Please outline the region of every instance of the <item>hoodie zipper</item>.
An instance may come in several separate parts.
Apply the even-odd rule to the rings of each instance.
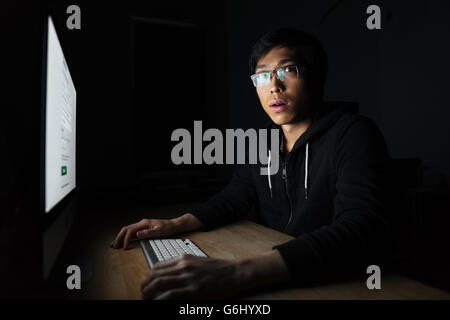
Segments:
[[[285,228],[285,230],[291,221],[292,217],[292,204],[290,196],[288,180],[287,169],[287,157],[285,162],[283,162],[282,175],[282,177],[285,183],[286,190],[290,208],[290,211],[288,223],[286,224]]]

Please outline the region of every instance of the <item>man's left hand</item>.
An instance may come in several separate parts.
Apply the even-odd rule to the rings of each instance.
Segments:
[[[167,261],[156,263],[153,268],[148,274],[141,285],[142,297],[145,299],[154,299],[158,300],[165,299],[216,299],[231,298],[240,292],[242,287],[237,261],[197,257],[189,255],[184,255]]]

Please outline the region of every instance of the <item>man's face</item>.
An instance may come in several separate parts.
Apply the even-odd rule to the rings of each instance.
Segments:
[[[308,109],[308,97],[304,80],[301,76],[301,70],[298,77],[295,72],[294,75],[286,76],[285,81],[280,81],[274,72],[269,84],[260,87],[256,87],[257,93],[263,108],[273,122],[279,125],[292,124],[302,120],[306,116]],[[295,58],[295,50],[283,47],[276,47],[271,50],[257,62],[255,73],[270,71],[283,67],[296,64]]]

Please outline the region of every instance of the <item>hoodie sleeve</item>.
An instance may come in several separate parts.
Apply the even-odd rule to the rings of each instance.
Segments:
[[[244,218],[249,212],[256,200],[256,191],[251,171],[250,165],[242,165],[237,167],[233,174],[229,184],[220,192],[205,202],[199,205],[190,211],[202,224],[202,230],[206,231],[235,221]]]
[[[391,240],[388,209],[386,203],[387,177],[390,158],[383,137],[371,120],[360,117],[346,127],[335,146],[334,153],[334,168],[336,176],[336,193],[334,202],[335,212],[332,223],[288,242],[274,247],[279,251],[285,262],[292,278],[297,285],[316,284],[325,280],[357,273],[361,275],[365,274],[367,266],[379,263]]]

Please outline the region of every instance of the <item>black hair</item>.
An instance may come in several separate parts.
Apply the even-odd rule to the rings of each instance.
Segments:
[[[312,95],[313,99],[321,101],[323,98],[323,92],[328,71],[328,62],[327,55],[320,41],[312,35],[300,30],[293,28],[281,28],[276,30],[267,32],[256,41],[252,48],[249,60],[250,74],[256,73],[255,72],[257,62],[271,50],[276,47],[284,47],[295,50],[295,60],[303,67],[301,72],[306,84]]]

